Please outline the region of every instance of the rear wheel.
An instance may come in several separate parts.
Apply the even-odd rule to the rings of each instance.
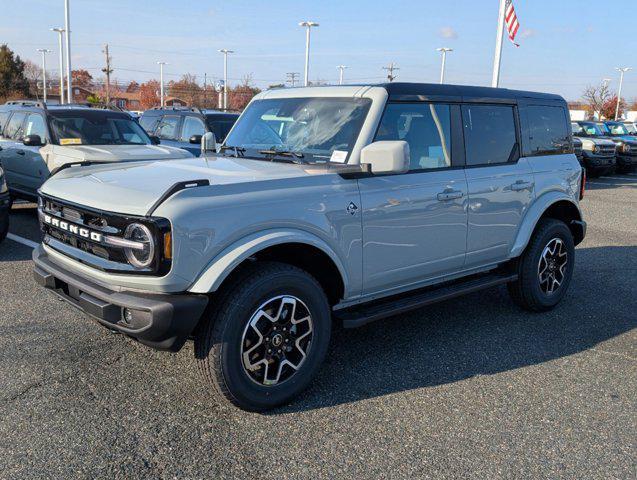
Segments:
[[[508,290],[513,300],[521,307],[531,311],[545,311],[553,308],[559,303],[568,290],[574,267],[574,245],[572,233],[565,223],[555,219],[543,219],[539,223],[524,253],[518,261],[518,279],[508,284]]]
[[[247,268],[226,287],[212,303],[208,317],[195,336],[195,352],[200,370],[218,397],[247,410],[261,411],[285,403],[304,389],[316,374],[327,352],[331,328],[329,303],[319,283],[306,272],[293,266],[274,262],[261,262]]]

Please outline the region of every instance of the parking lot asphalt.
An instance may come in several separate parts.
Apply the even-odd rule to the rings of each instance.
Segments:
[[[329,357],[313,385],[294,403],[266,414],[254,414],[215,404],[196,372],[190,344],[177,354],[155,352],[120,335],[112,334],[39,288],[32,278],[31,248],[8,238],[0,247],[0,478],[460,478],[636,478],[637,468],[637,175],[616,175],[591,180],[582,206],[588,225],[588,236],[576,251],[576,268],[568,296],[553,312],[535,315],[515,308],[503,288],[492,289],[353,330],[335,329]],[[36,242],[39,237],[34,205],[15,205],[11,217],[11,233]]]

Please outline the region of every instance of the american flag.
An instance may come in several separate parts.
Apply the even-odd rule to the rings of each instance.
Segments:
[[[517,33],[519,29],[519,24],[512,1],[513,0],[506,0],[505,7],[505,21],[509,37],[512,43],[517,47],[520,47],[514,40]]]

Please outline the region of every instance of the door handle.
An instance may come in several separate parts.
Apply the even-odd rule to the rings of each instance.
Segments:
[[[510,187],[512,191],[521,191],[526,189],[530,189],[529,190],[533,188],[534,184],[533,182],[527,182],[520,180],[516,181],[518,182],[513,183]]]
[[[23,150],[18,150],[15,152],[19,155],[25,155],[25,151]]]
[[[456,199],[463,197],[464,193],[461,191],[445,191],[437,194],[437,199],[440,201],[446,201]]]

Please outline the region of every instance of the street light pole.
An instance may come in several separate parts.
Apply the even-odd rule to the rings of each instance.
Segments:
[[[317,22],[310,21],[299,22],[299,26],[306,27],[306,42],[305,59],[304,82],[304,86],[308,86],[309,82],[309,62],[310,40],[310,31],[312,27],[318,27],[319,25]]]
[[[165,106],[164,101],[164,88],[163,69],[164,65],[168,65],[167,64],[166,62],[160,62],[162,61],[156,63],[160,66],[160,105],[162,108]]]
[[[42,59],[43,81],[43,100],[45,104],[47,101],[47,96],[46,75],[46,55],[47,53],[51,53],[51,50],[45,49],[38,49],[36,50],[42,54]]]
[[[227,64],[228,58],[228,54],[234,53],[234,51],[226,49],[221,49],[218,51],[224,55],[224,74],[223,97],[223,110],[227,110],[228,105],[227,101],[228,89],[228,79],[227,75],[228,71]]]
[[[618,120],[620,101],[621,103],[621,95],[624,73],[625,73],[633,68],[631,67],[618,67],[616,68],[620,73],[620,80],[618,90],[616,108],[615,114],[615,118],[613,119]]]
[[[60,87],[60,104],[64,104],[64,98],[65,94],[64,89],[64,65],[63,42],[63,35],[65,31],[63,28],[55,27],[57,28],[51,28],[51,31],[58,33],[59,57]]]
[[[506,0],[500,0],[499,11],[498,25],[497,29],[496,44],[493,67],[492,82],[491,86],[495,88],[499,87],[501,56],[503,41],[503,37],[505,17]]]
[[[343,77],[344,69],[345,69],[349,67],[345,65],[340,65],[336,67],[340,70],[339,75],[339,85],[342,85],[343,83]]]
[[[65,0],[65,20],[66,48],[67,84],[67,103],[71,104],[73,102],[72,89],[72,73],[71,50],[71,42],[70,38],[71,34],[70,25],[70,11],[69,0]]]
[[[443,47],[439,48],[436,50],[442,53],[441,73],[440,76],[440,84],[444,83],[445,76],[446,56],[447,52],[452,52],[453,50],[454,49]]]

